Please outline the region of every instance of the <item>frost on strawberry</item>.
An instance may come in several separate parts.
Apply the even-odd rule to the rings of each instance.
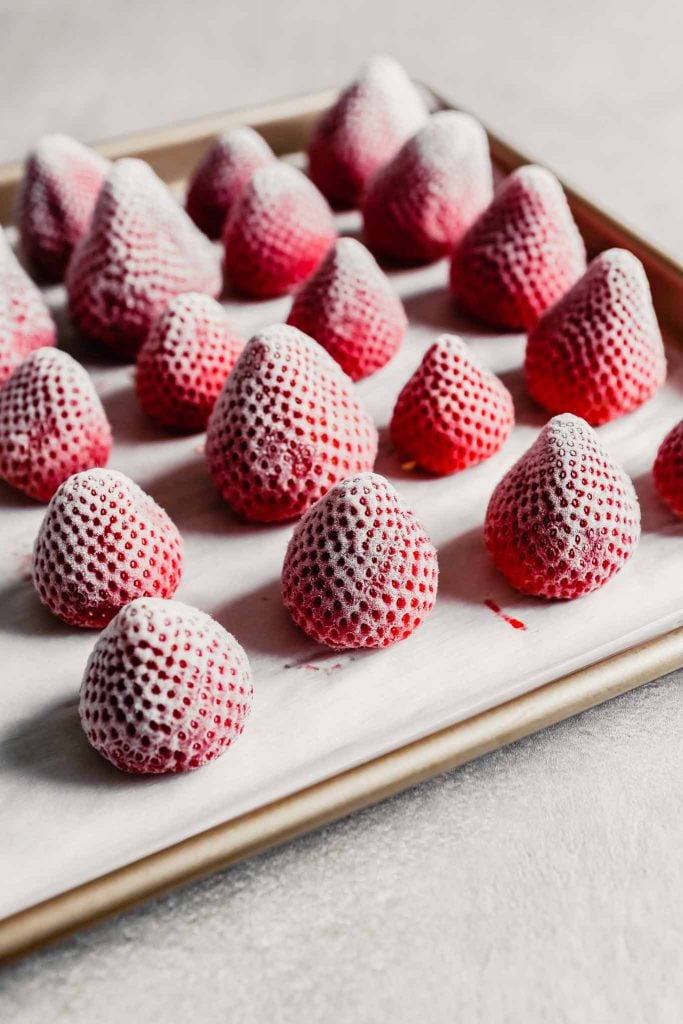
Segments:
[[[600,425],[639,407],[660,388],[666,378],[666,357],[645,271],[637,258],[624,249],[611,249],[596,257],[572,289],[544,314],[529,334],[525,360],[525,375],[529,392],[534,399],[552,413],[569,412],[584,418],[593,425]]]
[[[101,343],[123,358],[134,358],[154,322],[174,295],[194,290],[214,296],[221,292],[221,277],[219,260],[213,245],[198,229],[149,166],[137,159],[123,159],[114,164],[100,192],[89,230],[77,247],[69,264],[66,279],[70,315],[79,331]]]
[[[287,550],[282,573],[282,598],[295,623],[312,639],[333,648],[382,648],[408,637],[424,620],[435,603],[438,583],[437,553],[417,518],[405,508],[394,488],[381,476],[367,472],[338,483],[307,512],[294,531]]]
[[[486,133],[475,119],[463,112],[443,111],[431,116],[427,122],[371,180],[362,206],[365,236],[371,249],[378,255],[400,263],[417,263],[431,261],[448,254],[490,201],[493,192],[491,164]]]
[[[370,375],[386,364],[398,351],[404,336],[407,322],[403,304],[372,256],[362,244],[353,238],[341,238],[335,244],[317,271],[295,296],[288,322],[313,338],[335,359],[346,373],[355,381]]]
[[[544,311],[564,295],[584,272],[586,263],[585,248],[560,184],[551,172],[537,166],[530,165],[519,168],[507,177],[489,205],[456,245],[452,258],[450,278],[451,291],[460,306],[473,315],[498,326],[527,330],[533,326]]]
[[[143,409],[150,417],[165,427],[179,430],[196,431],[205,429],[208,418],[224,383],[244,345],[244,341],[234,329],[223,307],[211,297],[197,293],[186,293],[173,299],[152,328],[137,356],[135,384],[138,398]]]
[[[357,79],[343,91],[335,103],[320,118],[313,131],[308,149],[310,177],[332,204],[339,207],[352,207],[358,203],[367,184],[375,172],[393,157],[400,147],[424,122],[427,116],[426,106],[420,94],[400,65],[390,57],[376,56],[369,61]]]
[[[658,450],[653,469],[653,476],[656,489],[661,499],[676,516],[683,517],[683,421],[680,421],[665,437]]]
[[[98,195],[111,162],[67,135],[54,134],[43,137],[28,156],[19,192],[18,221],[22,250],[32,269],[47,280],[57,281],[62,279],[73,250],[88,229]]]
[[[275,156],[263,137],[248,126],[238,126],[227,131],[216,139],[196,169],[189,184],[186,202],[187,212],[195,223],[209,238],[220,239],[227,216],[256,168],[275,160]]]
[[[257,333],[246,346],[225,383],[209,420],[205,449],[208,468],[220,495],[244,518],[262,522],[281,521],[301,515],[340,479],[372,468],[377,450],[377,431],[369,415],[354,394],[351,381],[318,343],[292,326],[276,325]]]
[[[75,472],[107,464],[112,444],[111,428],[92,381],[84,368],[65,352],[52,348],[41,348],[27,357],[0,389],[0,477],[12,486],[41,501],[49,500],[59,485]]]
[[[486,514],[485,527],[486,544],[497,567],[514,587],[523,592],[545,598],[577,598],[606,584],[624,565],[635,551],[640,537],[640,510],[636,494],[630,478],[601,445],[595,433],[585,421],[569,413],[550,419],[531,447],[506,474],[493,492]]]
[[[420,365],[401,391],[393,412],[390,429],[391,439],[402,461],[413,462],[424,469],[439,474],[454,473],[487,459],[499,450],[507,440],[514,424],[514,408],[511,395],[500,379],[486,369],[474,358],[461,338],[453,335],[442,335],[427,351]]]
[[[0,228],[0,386],[29,354],[40,347],[56,345],[56,330],[48,308],[39,290],[19,263],[11,249],[4,232]]]
[[[236,639],[206,613],[177,601],[145,598],[132,601],[117,614],[98,639],[88,661],[80,691],[79,713],[82,727],[91,745],[119,770],[138,774],[177,773],[195,769],[224,754],[242,733],[252,702],[253,692],[248,658]]]
[[[48,506],[35,543],[33,561],[33,582],[41,600],[55,615],[72,625],[101,629],[126,604],[138,597],[171,597],[179,585],[182,572],[182,540],[175,525],[168,515],[154,500],[124,474],[113,470],[93,469],[72,475],[58,488]]]
[[[227,279],[238,292],[251,297],[271,297],[289,292],[309,277],[321,263],[336,238],[336,228],[330,208],[318,189],[296,167],[277,161],[257,169],[241,193],[226,222],[223,237],[225,250],[224,267]]]

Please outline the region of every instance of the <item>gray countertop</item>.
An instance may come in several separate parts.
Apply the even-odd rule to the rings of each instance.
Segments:
[[[269,1021],[591,1022],[679,1021],[683,1013],[683,893],[680,850],[683,843],[683,675],[676,674],[258,859],[118,918],[6,969],[0,983],[0,1019],[8,1022]],[[409,68],[675,254],[683,255],[683,204],[680,199],[683,158],[683,6],[660,0],[641,5],[622,0],[550,2],[456,4],[430,0],[415,5],[349,0],[333,6],[301,0],[247,4],[138,0],[80,3],[73,0],[0,3],[0,80],[4,89],[0,159],[15,158],[43,131],[62,130],[90,140],[342,82],[371,51],[390,51]]]

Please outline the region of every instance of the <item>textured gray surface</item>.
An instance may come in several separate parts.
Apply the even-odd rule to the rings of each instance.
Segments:
[[[356,817],[121,918],[6,970],[0,982],[0,1019],[14,1022],[225,1021],[549,1021],[570,1022],[679,1021],[683,1013],[683,901],[680,851],[683,838],[683,684],[680,674],[607,705]],[[42,131],[60,129],[91,139],[344,80],[366,53],[382,49],[486,119],[490,125],[561,170],[569,179],[679,254],[683,253],[683,208],[679,196],[683,161],[681,36],[683,8],[665,0],[636,5],[607,0],[596,11],[592,2],[458,5],[426,0],[419,7],[352,0],[333,6],[301,0],[280,4],[96,2],[0,2],[0,70],[4,99],[0,159],[16,156]]]

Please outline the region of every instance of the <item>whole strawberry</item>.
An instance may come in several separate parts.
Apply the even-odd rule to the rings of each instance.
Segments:
[[[11,249],[4,232],[0,228],[0,384],[4,383],[16,367],[33,351],[42,347],[56,345],[56,332],[54,323],[40,291],[19,263]]]
[[[398,351],[405,333],[407,321],[402,303],[372,256],[362,244],[353,238],[341,238],[336,242],[315,274],[306,282],[295,296],[288,322],[312,337],[335,359],[354,382],[371,374],[386,364]]]
[[[112,443],[111,428],[92,381],[85,369],[65,352],[52,348],[41,348],[29,355],[0,389],[0,477],[12,486],[40,501],[48,501],[59,485],[75,472],[107,464]]]
[[[175,295],[189,291],[218,295],[221,289],[220,266],[214,247],[197,228],[149,166],[138,159],[123,159],[113,165],[99,195],[89,230],[75,250],[66,275],[69,310],[75,325],[81,332],[106,346],[122,358],[134,358],[154,322]]]
[[[451,265],[451,290],[458,303],[467,311],[488,322],[503,327],[529,330],[544,311],[564,295],[586,269],[585,247],[573,219],[564,193],[557,179],[545,168],[529,165],[519,168],[506,178],[490,205],[471,226],[454,249]]]
[[[600,588],[620,570],[636,549],[640,534],[640,508],[631,480],[601,445],[595,433],[585,421],[569,413],[550,419],[531,447],[506,474],[495,489],[488,505],[485,524],[486,544],[498,568],[512,585],[523,592],[545,598],[576,598]]]
[[[443,334],[427,351],[420,365],[399,394],[393,413],[390,428],[391,439],[403,462],[412,462],[429,471],[440,474],[454,473],[487,459],[501,448],[509,436],[514,424],[514,408],[511,395],[500,379],[479,364],[460,337]]]
[[[596,257],[572,289],[544,314],[529,334],[525,360],[525,375],[529,392],[534,399],[552,413],[568,411],[584,418],[593,425],[603,424],[640,406],[660,388],[666,378],[666,356],[643,265],[635,256],[623,249],[611,249]]]
[[[313,130],[308,149],[310,177],[332,204],[339,207],[352,207],[358,203],[367,184],[375,172],[395,155],[399,148],[425,122],[427,111],[423,99],[401,66],[390,57],[376,56],[369,61],[359,76],[321,117]]]
[[[426,123],[373,178],[368,187],[362,206],[365,236],[371,249],[379,255],[401,263],[416,263],[432,261],[450,253],[463,234],[490,201],[493,192],[491,164],[486,133],[475,119],[463,112],[443,111],[431,116]]]
[[[43,137],[28,156],[19,192],[18,221],[22,249],[33,270],[47,280],[58,281],[62,279],[73,250],[88,229],[98,194],[111,163],[91,149],[66,135],[54,134]]]
[[[226,222],[223,237],[225,249],[224,267],[227,278],[237,291],[251,297],[269,297],[287,293],[307,279],[319,265],[336,238],[336,228],[328,204],[314,185],[293,166],[278,161],[258,168],[242,191]]]
[[[82,727],[91,745],[118,769],[133,773],[177,773],[195,769],[222,755],[243,731],[253,698],[250,669],[246,654],[234,637],[206,613],[177,601],[141,597],[122,608],[99,637],[88,660],[80,691],[79,713]]]
[[[294,531],[287,550],[282,573],[282,598],[295,623],[312,639],[333,648],[384,648],[409,636],[429,614],[436,599],[438,575],[437,553],[416,517],[404,507],[394,488],[381,476],[367,472],[338,483],[307,512]]]
[[[653,468],[653,476],[656,489],[661,499],[676,516],[683,517],[683,421],[680,421],[666,436],[659,447]]]
[[[372,468],[377,450],[377,432],[371,419],[354,394],[351,381],[320,345],[292,326],[276,325],[257,333],[246,346],[225,383],[208,423],[205,452],[209,471],[220,494],[243,518],[267,523],[298,517],[340,479]]]
[[[57,616],[70,625],[101,628],[126,604],[138,597],[171,597],[179,585],[182,571],[182,541],[177,528],[165,511],[147,494],[125,475],[114,470],[91,469],[70,476],[58,489],[49,503],[35,543],[33,559],[33,582],[42,602]]]
[[[196,169],[190,181],[186,201],[187,212],[195,223],[209,238],[220,239],[226,218],[247,182],[258,167],[275,160],[275,155],[262,137],[248,126],[239,126],[229,130],[217,138]]]
[[[144,411],[161,425],[178,430],[197,431],[205,429],[208,418],[223,385],[244,345],[244,341],[233,328],[222,306],[210,297],[199,293],[187,293],[173,298],[166,310],[155,323],[138,353],[135,382],[138,398]]]

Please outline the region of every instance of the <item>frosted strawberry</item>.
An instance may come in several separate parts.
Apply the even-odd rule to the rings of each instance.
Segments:
[[[501,448],[509,436],[514,424],[514,408],[511,395],[500,379],[479,364],[460,337],[443,334],[427,351],[420,365],[400,393],[393,412],[390,429],[391,439],[403,462],[412,462],[429,471],[440,474],[454,473],[487,459]]]
[[[394,488],[381,476],[367,472],[338,483],[308,511],[296,527],[288,546],[282,573],[282,597],[295,623],[312,639],[333,648],[384,648],[409,636],[429,614],[436,599],[438,579],[437,554],[419,521],[403,504]]]
[[[125,604],[139,597],[171,597],[179,585],[182,571],[182,541],[177,528],[165,511],[147,494],[125,475],[114,470],[93,469],[74,474],[60,486],[49,503],[35,543],[33,559],[33,582],[42,602],[57,616],[72,625],[101,629]]]
[[[550,419],[531,447],[506,474],[493,492],[486,514],[485,529],[486,544],[498,568],[512,585],[523,592],[541,597],[572,599],[598,589],[620,570],[636,549],[640,534],[640,511],[637,497],[630,478],[601,445],[595,433],[585,421],[569,413]]]
[[[659,447],[653,469],[653,476],[656,489],[661,499],[676,516],[683,517],[683,420],[668,433]]]
[[[195,170],[189,185],[186,201],[187,212],[198,227],[212,239],[220,239],[226,218],[243,189],[257,168],[274,160],[275,156],[263,137],[248,126],[239,126],[229,130],[217,138]]]
[[[544,311],[564,295],[585,270],[585,247],[573,219],[564,193],[557,179],[544,168],[529,164],[513,172],[503,183],[490,205],[472,225],[454,249],[451,266],[451,290],[457,301],[468,312],[498,326],[527,329],[532,328]]]
[[[6,380],[17,366],[33,351],[42,347],[56,345],[56,330],[48,308],[39,290],[18,262],[8,243],[4,231],[0,230],[0,385]]]
[[[666,358],[647,279],[642,264],[635,256],[623,249],[610,249],[594,259],[586,272],[566,294],[544,314],[529,334],[525,362],[526,385],[533,398],[552,413],[567,411],[583,417],[592,425],[600,425],[631,411],[645,402],[659,389],[666,377]]]
[[[75,250],[66,277],[70,314],[77,328],[124,358],[133,358],[156,319],[175,295],[189,291],[218,295],[221,289],[220,267],[214,247],[197,228],[149,166],[137,159],[123,159],[114,164],[100,192],[89,230]]]
[[[206,613],[177,601],[141,597],[122,608],[99,637],[88,660],[80,691],[79,713],[82,727],[91,745],[119,770],[140,774],[177,773],[195,769],[224,754],[243,731],[253,698],[250,668],[246,654],[234,637]]]
[[[111,162],[67,135],[56,134],[43,137],[28,156],[19,192],[18,221],[22,249],[31,267],[46,280],[61,281],[74,248],[88,229],[97,197]]]
[[[290,291],[310,276],[320,264],[336,237],[336,228],[328,204],[313,184],[298,170],[292,166],[278,161],[257,169],[237,200],[226,222],[223,237],[225,252],[224,268],[228,279],[236,290],[250,297],[268,297],[283,294]]]
[[[486,134],[480,124],[468,114],[452,111],[442,111],[431,116],[427,122],[371,180],[362,206],[365,236],[371,249],[379,255],[401,263],[417,263],[431,261],[450,253],[463,234],[490,201],[493,189],[491,165]]]
[[[209,420],[205,450],[209,470],[220,495],[241,515],[250,520],[267,522],[284,520],[299,516],[340,479],[372,468],[377,450],[377,433],[371,419],[354,394],[349,378],[316,342],[292,326],[276,325],[257,333],[246,346],[224,386]]]
[[[308,148],[309,172],[312,180],[334,206],[351,207],[358,203],[367,184],[374,173],[395,155],[399,148],[425,122],[427,111],[423,99],[401,66],[391,58],[379,55],[369,61],[355,82],[342,92],[338,99],[322,116],[314,128]]]
[[[210,297],[199,293],[186,293],[171,300],[166,310],[156,322],[138,353],[135,380],[137,395],[143,409],[150,417],[166,427],[181,430],[196,431],[205,429],[208,417],[225,381],[244,345],[244,341],[234,329],[222,306]]]
[[[407,321],[402,303],[372,256],[361,243],[351,238],[341,238],[336,243],[314,275],[302,287],[295,297],[288,321],[320,343],[354,381],[370,375],[386,364],[398,351],[405,332]]]
[[[65,352],[52,348],[41,348],[27,357],[0,389],[0,477],[12,486],[41,501],[47,501],[66,478],[79,471],[107,464],[112,444],[111,428],[92,381],[84,368]]]

